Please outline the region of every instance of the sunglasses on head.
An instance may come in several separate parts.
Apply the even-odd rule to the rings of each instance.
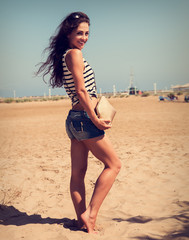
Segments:
[[[78,13],[73,13],[71,16],[72,19],[78,19],[82,16]]]

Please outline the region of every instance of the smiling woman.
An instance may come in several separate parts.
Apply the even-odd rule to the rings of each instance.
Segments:
[[[70,48],[70,43],[69,38],[74,38],[74,35],[79,36],[84,34],[79,32],[78,31],[78,26],[85,23],[86,27],[88,28],[87,31],[89,32],[90,21],[87,15],[81,12],[74,12],[76,13],[72,13],[65,18],[62,23],[58,26],[56,35],[51,37],[50,40],[50,45],[43,51],[48,51],[49,55],[46,61],[46,62],[41,63],[41,65],[37,73],[35,74],[37,75],[44,71],[43,75],[43,79],[48,74],[50,74],[50,81],[49,79],[50,84],[53,88],[56,87],[62,87],[63,85],[63,79],[62,60],[62,56],[65,51]],[[81,45],[79,49],[81,49],[82,44],[77,43],[79,44],[77,45]],[[89,33],[84,33],[87,34]]]
[[[69,112],[66,121],[66,131],[71,143],[71,170],[70,191],[77,217],[77,224],[78,228],[86,228],[89,233],[94,233],[96,218],[101,205],[109,191],[121,167],[121,163],[105,133],[104,130],[111,128],[110,120],[98,118],[96,113],[97,99],[97,94],[95,78],[93,70],[86,60],[84,59],[81,51],[88,39],[89,33],[89,27],[90,23],[87,15],[81,12],[72,13],[60,24],[58,34],[52,37],[49,48],[47,48],[50,52],[47,61],[40,66],[38,73],[44,71],[43,77],[50,72],[50,84],[54,87],[64,87],[72,102],[72,108]],[[104,164],[104,168],[101,173],[96,182],[94,191],[88,207],[86,209],[85,188],[84,180],[88,163],[88,155],[89,151]]]

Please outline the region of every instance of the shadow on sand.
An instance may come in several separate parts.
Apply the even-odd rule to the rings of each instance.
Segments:
[[[149,223],[147,222],[154,221],[162,221],[168,219],[173,219],[177,220],[180,224],[181,226],[180,230],[174,230],[171,232],[166,233],[166,235],[162,236],[157,236],[157,238],[152,237],[147,235],[139,236],[135,237],[136,240],[136,238],[139,240],[184,240],[189,239],[189,202],[187,201],[182,201],[184,202],[178,201],[176,204],[181,207],[182,207],[182,211],[180,211],[178,215],[174,215],[166,217],[158,218],[153,218],[142,216],[138,216],[130,218],[122,219],[124,218],[113,218],[114,221],[121,222],[125,221],[130,223],[131,224],[135,223],[142,224]]]
[[[28,214],[24,212],[20,212],[19,210],[12,206],[1,205],[0,203],[0,225],[4,225],[6,226],[10,225],[21,226],[29,224],[57,224],[61,225],[65,228],[67,228],[73,231],[84,231],[85,233],[85,230],[78,229],[76,225],[76,221],[74,219],[72,220],[68,218],[59,219],[55,218],[49,218],[51,217],[46,218],[42,218],[41,215],[34,214],[32,215],[28,215]]]
[[[10,225],[21,226],[29,224],[58,224],[73,231],[82,231],[87,232],[84,230],[78,229],[76,225],[76,221],[68,218],[59,219],[55,218],[42,218],[41,215],[33,214],[34,215],[29,215],[25,212],[21,212],[14,207],[12,206],[0,205],[0,225],[4,225],[6,226]],[[135,237],[135,239],[142,240],[182,240],[189,239],[189,202],[184,201],[186,202],[182,202],[182,208],[184,204],[184,208],[178,215],[168,216],[170,217],[154,218],[154,219],[149,217],[139,216],[124,219],[122,218],[113,218],[112,220],[116,221],[117,222],[121,222],[125,221],[130,223],[131,224],[135,223],[140,224],[145,224],[151,221],[160,221],[168,219],[174,219],[180,222],[182,226],[182,228],[180,231],[176,231],[176,230],[168,233],[164,236],[157,236],[157,238],[152,237],[147,235],[139,236]],[[179,201],[178,206],[180,203]]]

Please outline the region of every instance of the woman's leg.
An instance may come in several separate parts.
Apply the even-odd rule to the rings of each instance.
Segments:
[[[83,223],[81,219],[81,214],[86,211],[85,192],[85,186],[84,181],[85,175],[87,168],[88,150],[85,145],[81,142],[80,142],[75,139],[74,138],[71,142],[71,170],[70,191],[72,199],[75,209],[77,215],[78,223],[78,227],[82,227]]]
[[[121,167],[121,163],[114,150],[110,142],[106,136],[101,136],[101,137],[85,140],[83,141],[85,145],[94,155],[97,158],[104,163],[105,167],[104,169],[97,180],[93,194],[89,205],[87,209],[81,216],[81,217],[83,221],[86,226],[89,233],[93,233],[95,225],[97,215],[100,207],[104,199],[108,193],[111,187],[114,182],[116,177],[119,172]]]

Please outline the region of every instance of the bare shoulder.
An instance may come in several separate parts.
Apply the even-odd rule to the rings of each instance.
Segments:
[[[84,69],[84,65],[83,58],[81,50],[77,49],[72,49],[67,53],[65,61],[66,59],[66,62],[67,66],[70,72],[73,72],[75,68],[79,69],[83,69],[82,70]]]
[[[81,50],[77,49],[72,49],[67,53],[66,58],[66,60],[73,62],[74,61],[82,60],[83,58]]]

